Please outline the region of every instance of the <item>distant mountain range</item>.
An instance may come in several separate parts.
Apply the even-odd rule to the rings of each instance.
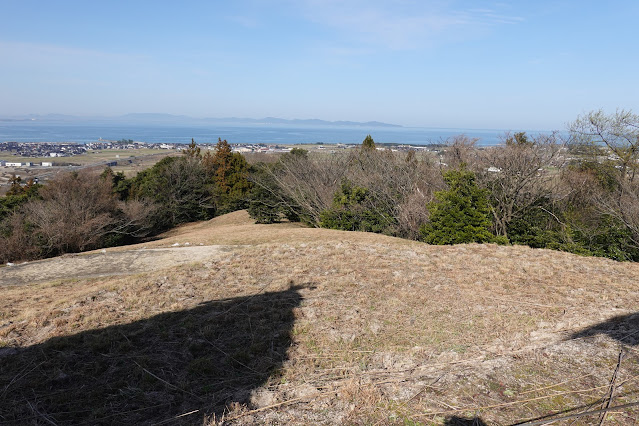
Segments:
[[[223,118],[198,118],[181,115],[176,115],[160,113],[132,113],[124,115],[111,117],[98,116],[82,117],[62,114],[30,115],[7,117],[0,117],[0,122],[34,121],[83,122],[111,122],[137,124],[157,124],[192,125],[213,124],[244,125],[280,125],[303,126],[333,126],[356,127],[402,127],[401,125],[391,124],[375,121],[364,122],[344,121],[328,121],[317,119],[287,119],[268,117],[260,119],[231,117]]]

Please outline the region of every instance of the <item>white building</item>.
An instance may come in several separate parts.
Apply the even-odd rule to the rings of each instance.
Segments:
[[[252,152],[252,149],[245,147],[233,147],[232,150],[233,152],[246,153]]]

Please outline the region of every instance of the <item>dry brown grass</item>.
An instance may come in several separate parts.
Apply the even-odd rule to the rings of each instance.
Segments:
[[[147,327],[164,313],[191,313],[204,303],[294,292],[301,300],[289,310],[293,319],[287,326],[289,348],[286,356],[270,365],[270,375],[243,387],[243,394],[226,394],[226,411],[213,406],[213,396],[177,373],[147,369],[170,384],[155,381],[153,392],[172,391],[170,385],[198,395],[197,412],[184,422],[200,422],[203,414],[210,414],[208,422],[253,423],[441,424],[448,416],[480,417],[489,424],[508,424],[557,412],[572,413],[600,407],[623,343],[627,354],[619,373],[613,406],[639,400],[636,344],[639,340],[639,323],[633,316],[639,305],[639,265],[545,250],[477,244],[441,247],[377,235],[305,228],[296,224],[256,225],[241,211],[203,223],[186,225],[145,246],[162,248],[177,243],[227,245],[225,254],[195,263],[127,276],[69,280],[3,288],[0,311],[0,359],[21,356],[6,348],[40,348],[55,337],[72,337],[91,330],[144,323]],[[639,416],[639,410],[630,408],[607,416],[607,424],[630,424]],[[148,413],[149,419],[157,422],[193,405],[175,403],[164,411]],[[9,371],[18,376],[5,393],[21,385],[18,372],[0,369],[0,395]],[[56,412],[43,403],[34,412],[56,419]],[[262,362],[268,351],[250,354],[246,362]],[[204,368],[198,380],[214,380],[215,374]],[[264,318],[275,318],[279,309],[266,307]],[[574,424],[590,424],[597,418],[585,417]],[[578,336],[574,334],[596,325],[602,326]]]

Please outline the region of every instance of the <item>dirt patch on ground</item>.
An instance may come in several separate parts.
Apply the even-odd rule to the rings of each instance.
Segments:
[[[124,251],[104,251],[96,253],[86,254],[67,255],[60,257],[10,266],[0,270],[0,286],[31,284],[35,283],[67,279],[93,278],[120,275],[127,275],[164,269],[190,263],[215,260],[232,250],[229,246],[190,246],[188,247],[160,248],[140,248]]]

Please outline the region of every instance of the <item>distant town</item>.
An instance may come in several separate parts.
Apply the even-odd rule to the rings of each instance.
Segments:
[[[104,140],[87,143],[63,142],[0,142],[0,152],[10,153],[15,156],[24,157],[39,158],[48,157],[52,158],[61,157],[70,157],[84,154],[95,151],[108,150],[137,150],[142,149],[175,150],[179,151],[185,148],[185,143],[155,143],[139,142],[128,139],[124,139],[116,141]],[[290,147],[284,147],[277,145],[255,144],[243,144],[239,145],[232,145],[233,150],[239,152],[285,152],[290,150]],[[215,144],[197,144],[203,149],[214,149]]]
[[[155,143],[139,142],[128,139],[113,141],[100,139],[96,142],[85,143],[65,142],[0,142],[0,154],[4,153],[18,157],[15,160],[0,160],[0,166],[17,167],[27,167],[37,165],[45,167],[53,165],[53,161],[42,161],[38,164],[28,161],[19,161],[19,157],[33,158],[50,158],[71,157],[104,150],[137,150],[144,149],[181,151],[187,145],[183,143]],[[259,144],[231,144],[232,151],[242,153],[287,153],[294,147],[289,145],[257,143]],[[355,144],[318,144],[312,144],[313,150],[325,150],[331,152],[355,147]],[[398,151],[416,149],[429,150],[429,147],[404,145],[397,145],[393,144],[392,149]],[[197,143],[202,150],[215,150],[216,143]],[[378,149],[392,148],[380,143]]]

